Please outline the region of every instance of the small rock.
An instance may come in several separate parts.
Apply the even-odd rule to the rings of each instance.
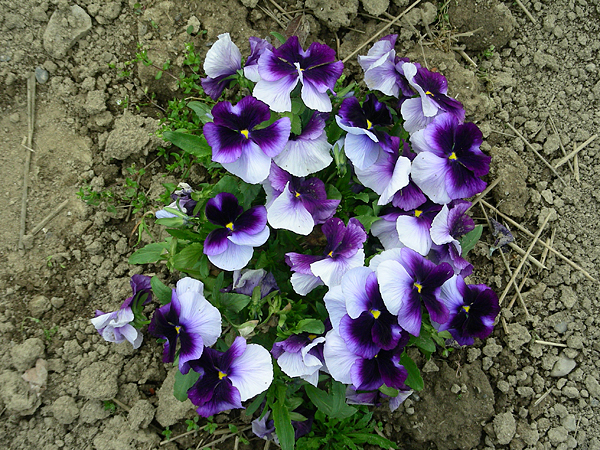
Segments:
[[[89,367],[84,368],[79,379],[79,392],[80,396],[90,399],[109,400],[115,397],[118,392],[118,382],[117,384],[118,371],[116,367],[108,362],[101,361],[92,363]]]
[[[486,356],[493,357],[497,356],[502,350],[502,346],[497,344],[496,343],[495,339],[491,338],[490,338],[486,340],[486,345],[483,349],[483,352]]]
[[[567,357],[561,353],[552,370],[550,376],[560,378],[565,376],[571,372],[576,366],[576,362],[572,359]]]
[[[90,424],[95,422],[99,420],[103,420],[107,418],[111,413],[109,410],[105,409],[102,402],[97,400],[90,400],[85,403],[81,409],[80,414],[80,420],[84,423]]]
[[[547,155],[550,155],[555,152],[559,148],[560,144],[560,137],[556,134],[554,134],[547,137],[546,141],[543,146],[544,153]]]
[[[51,303],[54,308],[59,309],[64,305],[64,298],[54,297],[53,296],[50,300]]]
[[[600,385],[596,378],[592,375],[588,375],[585,380],[586,389],[587,389],[590,395],[598,399],[600,399]]]
[[[507,337],[508,343],[509,348],[514,351],[520,349],[521,346],[531,341],[531,336],[526,327],[518,323],[508,325],[508,333]]]
[[[434,372],[438,372],[439,370],[438,366],[430,359],[425,364],[422,369],[423,372],[428,373]]]
[[[43,314],[51,309],[51,305],[50,300],[46,297],[42,295],[37,295],[31,300],[29,304],[29,308],[31,315],[35,318],[40,318]]]
[[[49,72],[44,69],[38,66],[35,70],[35,76],[38,83],[43,84],[47,82],[49,78]]]
[[[552,428],[547,432],[547,436],[550,443],[554,445],[559,444],[566,441],[568,436],[567,430],[564,427],[560,426],[558,427]]]
[[[578,389],[572,386],[564,386],[562,389],[562,394],[567,397],[571,399],[579,398],[580,396]]]
[[[56,420],[60,423],[64,425],[68,425],[74,422],[78,418],[80,413],[75,401],[72,397],[68,396],[62,396],[55,400],[51,407],[54,416]]]
[[[15,123],[13,124],[19,123],[20,119],[20,117],[19,113],[14,113],[10,115],[9,114],[9,119],[11,123]]]
[[[500,445],[505,445],[509,444],[515,434],[516,430],[516,422],[514,417],[510,411],[505,413],[499,414],[494,418],[493,425],[497,440]]]
[[[29,387],[29,385],[17,372],[11,371],[6,371],[0,375],[0,400],[9,412],[24,416],[33,414],[41,403],[41,399]]]
[[[136,430],[140,428],[147,428],[152,421],[155,414],[155,410],[151,403],[147,400],[138,400],[133,406],[129,412],[128,417],[128,421],[131,429]]]
[[[367,13],[373,15],[378,16],[386,12],[389,6],[389,0],[361,0],[363,7]]]
[[[54,11],[47,26],[43,36],[43,44],[45,49],[53,58],[62,59],[70,48],[80,39],[86,35],[92,28],[91,18],[84,9],[77,5],[74,5],[69,8],[63,9],[59,8]]]
[[[570,432],[575,432],[577,429],[576,419],[575,415],[571,414],[569,414],[563,419],[562,424],[565,429]]]
[[[38,338],[31,338],[12,348],[11,355],[13,366],[20,371],[24,371],[30,368],[35,364],[36,360],[44,355],[44,344],[42,340]]]
[[[84,106],[84,108],[88,114],[92,116],[101,113],[107,109],[106,104],[106,95],[103,91],[99,90],[95,90],[88,92]]]
[[[200,26],[201,24],[198,18],[194,15],[192,15],[188,20],[186,30],[190,28],[191,26],[191,32],[190,34],[194,35],[198,33],[200,30]],[[258,0],[250,0],[256,4],[250,8],[254,8],[258,2]],[[244,3],[243,0],[242,3]]]
[[[561,301],[567,309],[570,309],[574,307],[577,302],[577,297],[573,290],[570,286],[561,286],[562,295],[561,296]]]

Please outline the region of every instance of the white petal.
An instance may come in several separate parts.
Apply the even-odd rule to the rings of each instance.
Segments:
[[[398,217],[396,224],[396,228],[400,242],[407,247],[412,249],[424,256],[428,254],[431,248],[432,244],[429,228],[421,226],[419,219],[414,216],[402,215]]]
[[[367,278],[374,272],[369,268],[365,267],[357,267],[348,271],[344,276],[341,283],[342,289],[346,303],[346,307],[348,314],[352,319],[356,319],[365,311],[364,304],[367,298],[366,289]]]
[[[311,264],[311,271],[317,276],[329,287],[335,286],[340,284],[343,276],[347,271],[355,267],[361,267],[364,263],[364,251],[361,247],[355,255],[347,259],[340,259],[336,261],[331,258],[326,258]]]
[[[339,285],[333,287],[324,295],[323,300],[327,309],[332,326],[335,330],[339,328],[339,324],[343,316],[347,315],[346,300],[341,286]]]
[[[207,52],[203,67],[206,74],[211,78],[216,78],[221,75],[233,73],[241,68],[241,62],[242,56],[237,46],[231,40],[229,33],[225,33],[218,36],[218,39]]]
[[[235,244],[256,247],[263,245],[267,241],[270,234],[270,230],[266,225],[265,228],[254,236],[244,232],[234,233],[230,236],[228,236],[228,239]]]
[[[134,349],[140,348],[143,338],[142,333],[131,325],[126,325],[120,328],[119,330],[124,337],[128,341],[132,344]]]
[[[304,81],[301,91],[301,97],[305,105],[309,108],[317,111],[324,112],[331,112],[332,108],[331,100],[326,92],[322,93],[317,90],[310,82]]]
[[[263,79],[259,80],[255,86],[253,92],[253,96],[269,105],[270,109],[276,112],[282,112],[291,111],[291,100],[290,95],[300,79],[287,76],[275,81],[267,81]]]
[[[228,247],[223,253],[216,255],[208,255],[208,258],[214,265],[223,270],[230,271],[238,270],[244,268],[248,263],[252,257],[254,248],[250,246],[240,246],[228,241]]]
[[[389,260],[380,263],[377,269],[377,273],[380,290],[384,303],[391,314],[396,315],[405,302],[406,285],[414,282],[406,270],[399,262],[393,260]]]
[[[303,296],[307,295],[310,292],[317,287],[324,284],[320,278],[314,275],[297,273],[293,273],[291,277],[291,283],[295,292]]]
[[[401,248],[394,248],[392,249],[386,250],[379,254],[374,256],[370,261],[369,266],[373,271],[377,271],[378,265],[385,261],[392,260],[399,262],[402,261],[401,257],[402,251],[401,253]]]
[[[356,135],[348,133],[345,139],[344,150],[347,156],[358,169],[364,170],[374,164],[378,157],[381,146],[372,140],[365,134]]]
[[[274,200],[267,211],[267,218],[270,225],[276,229],[286,229],[302,235],[307,235],[311,233],[314,227],[315,223],[313,218],[309,211],[305,208],[301,202],[296,199],[289,189],[289,181],[282,194]]]
[[[413,133],[421,129],[424,129],[427,125],[433,121],[434,117],[426,117],[423,112],[421,98],[411,98],[404,101],[401,107],[401,114],[405,121],[403,125],[406,131]]]
[[[401,156],[396,163],[392,176],[381,195],[380,199],[378,201],[378,205],[384,205],[390,202],[394,194],[409,184],[409,176],[411,168],[411,163],[409,159]]]
[[[345,384],[352,384],[352,381],[350,371],[355,362],[361,358],[348,350],[344,341],[334,328],[326,336],[326,341],[324,347],[324,354],[325,362],[330,373],[333,378],[338,381]]]
[[[224,163],[222,164],[225,169],[231,173],[240,177],[244,181],[250,184],[256,184],[262,182],[268,177],[270,170],[271,158],[264,153],[254,142],[243,151],[239,159],[231,163]]]
[[[325,132],[319,138],[312,140],[308,140],[288,141],[283,151],[273,159],[277,166],[298,177],[303,177],[321,170],[329,166],[333,160],[330,152],[331,146],[328,142]]]
[[[449,170],[445,160],[430,152],[422,152],[417,155],[413,161],[411,172],[412,179],[423,192],[428,197],[434,202],[440,204],[447,204],[452,200],[449,196],[446,187],[446,177]]]
[[[197,333],[201,336],[205,346],[210,346],[215,344],[221,333],[221,327],[222,319],[219,310],[209,302],[202,296],[195,292],[188,291],[179,296],[181,306],[180,320],[185,326],[187,332],[192,333]]]
[[[443,205],[441,211],[437,214],[433,220],[430,232],[432,241],[438,245],[442,245],[454,241],[454,239],[449,233],[447,224],[448,220],[449,210],[447,205]]]
[[[382,219],[372,224],[371,229],[371,233],[379,239],[385,250],[388,250],[394,248],[404,247],[404,245],[400,242],[398,238],[398,234],[396,228],[396,223],[388,221]]]
[[[184,293],[188,291],[194,292],[203,295],[203,290],[204,286],[202,282],[190,277],[186,277],[181,279],[177,282],[176,289],[176,293],[178,297]]]
[[[273,379],[273,369],[271,355],[265,348],[257,344],[247,344],[246,348],[243,354],[232,362],[231,367],[233,372],[229,378],[233,386],[237,388],[240,393],[241,401],[245,401],[266,390],[270,385]]]

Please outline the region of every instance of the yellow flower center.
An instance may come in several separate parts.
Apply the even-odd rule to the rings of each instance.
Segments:
[[[430,91],[426,91],[425,94],[428,95],[433,96],[433,95]]]
[[[232,231],[233,231],[234,227],[232,222],[231,222],[227,224],[224,226]]]
[[[373,125],[371,121],[367,119],[367,129],[371,129]]]
[[[310,341],[314,340],[317,336],[316,334],[309,334],[308,337]]]
[[[376,319],[378,319],[381,313],[379,310],[375,310],[373,309],[369,311],[373,316]]]
[[[177,334],[181,333],[180,332],[181,326],[177,326],[173,327],[175,328]]]
[[[415,213],[415,217],[418,217],[416,218],[420,217],[420,215],[424,212],[421,210],[415,210],[414,215]]]
[[[457,158],[456,154],[454,153],[456,152],[452,152],[450,156],[447,158],[451,160],[456,160]]]
[[[420,294],[422,290],[422,285],[419,284],[415,282],[413,286],[417,288],[417,292]]]
[[[249,136],[249,131],[246,129],[242,130],[240,130],[240,132],[247,140]]]
[[[327,256],[330,257],[332,257],[333,253],[333,251],[330,251]]]
[[[295,195],[296,198],[300,197],[300,193],[296,192]]]
[[[219,380],[222,380],[225,376],[226,378],[227,374],[223,372],[219,371],[218,374]]]
[[[466,313],[468,313],[470,309],[470,306],[469,305],[465,305],[461,307],[464,309]]]

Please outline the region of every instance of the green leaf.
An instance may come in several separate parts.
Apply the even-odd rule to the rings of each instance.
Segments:
[[[170,229],[165,230],[172,236],[182,240],[185,240],[195,242],[203,242],[204,240],[202,236],[198,233],[194,231],[190,230]]]
[[[156,220],[156,224],[162,225],[164,226],[177,228],[182,226],[184,222],[182,218],[176,217],[174,218],[163,218]]]
[[[363,215],[359,216],[354,217],[362,224],[365,229],[365,230],[368,234],[372,225],[372,224],[380,220],[382,218],[378,217],[375,217],[371,215]]]
[[[411,336],[410,342],[416,346],[420,349],[428,353],[433,353],[436,349],[435,343],[430,335],[426,333],[421,333],[420,337]]]
[[[192,243],[173,256],[172,261],[174,268],[181,271],[186,272],[186,269],[193,269],[195,265],[199,262],[203,254],[203,245],[200,243]]]
[[[264,400],[266,395],[266,391],[264,391],[255,398],[250,405],[246,408],[245,413],[248,417],[251,417],[258,409],[261,405]]]
[[[284,36],[277,32],[273,31],[272,30],[270,34],[272,35],[279,40],[281,44],[283,44],[285,43],[287,39]]]
[[[400,390],[383,385],[378,389],[381,393],[393,398],[397,397],[399,393],[399,391]]]
[[[141,264],[154,263],[160,260],[163,253],[167,248],[167,244],[164,242],[159,243],[153,243],[149,244],[133,253],[128,260],[129,264]]]
[[[464,257],[468,252],[474,248],[481,236],[483,227],[482,225],[476,225],[474,229],[469,232],[460,239],[460,242],[462,250],[462,256]]]
[[[294,412],[290,412],[290,420],[298,422],[306,421],[307,419],[306,417],[301,414]]]
[[[342,420],[353,415],[357,410],[356,408],[349,406],[346,402],[346,386],[336,381],[333,381],[331,389],[333,393],[329,394],[318,388],[311,385],[305,385],[305,390],[309,398],[318,409],[331,418],[336,418]]]
[[[299,321],[296,327],[296,332],[298,333],[305,332],[313,334],[322,334],[324,331],[324,325],[322,321],[315,319],[304,319]]]
[[[408,376],[405,382],[405,384],[414,389],[418,391],[422,390],[424,386],[424,382],[421,376],[420,371],[413,360],[404,352],[401,356],[400,361],[407,371],[408,372]]]
[[[342,199],[342,195],[340,192],[334,185],[328,184],[326,187],[327,199],[341,200]]]
[[[294,431],[291,421],[289,410],[285,404],[286,390],[287,390],[286,386],[279,386],[277,390],[277,394],[278,401],[272,405],[273,417],[276,432],[280,442],[280,446],[282,450],[293,450],[295,442]]]
[[[358,433],[350,433],[346,435],[353,441],[357,443],[365,443],[378,446],[378,447],[387,449],[392,448],[396,449],[398,448],[396,444],[389,440],[376,434]]]
[[[235,313],[239,312],[250,303],[251,297],[247,295],[234,293],[221,293],[221,304],[227,309]]]
[[[151,278],[151,284],[152,290],[155,295],[162,305],[166,305],[171,301],[172,295],[172,289],[165,285],[156,275]]]
[[[353,198],[363,201],[364,203],[368,203],[369,201],[369,196],[367,192],[362,192],[352,195]]]
[[[187,104],[187,106],[194,111],[202,123],[205,124],[212,121],[209,115],[211,112],[211,107],[203,103],[196,101],[192,101]]]
[[[192,370],[190,370],[187,375],[182,374],[181,372],[177,371],[175,375],[174,391],[174,395],[179,401],[184,402],[188,397],[187,392],[194,384],[199,378],[200,374]]]
[[[188,153],[199,158],[205,158],[212,155],[212,150],[204,136],[199,136],[177,131],[166,131],[162,133],[164,139],[171,142],[176,146]]]

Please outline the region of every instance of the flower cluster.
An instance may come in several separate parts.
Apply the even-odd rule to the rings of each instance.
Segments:
[[[245,61],[228,34],[222,34],[206,55],[202,87],[214,101],[241,80],[253,95],[217,102],[203,131],[213,159],[232,175],[198,193],[185,184],[172,194],[172,204],[157,213],[158,218],[186,216],[153,261],[165,259],[169,268],[191,275],[180,280],[171,292],[163,284],[161,302],[148,326],[150,334],[164,340],[163,362],[175,364],[188,381],[187,395],[203,417],[243,406],[243,402],[271,388],[274,377],[282,377],[266,397],[266,407],[252,427],[260,437],[278,439],[269,411],[303,403],[301,399],[286,403],[275,399],[283,390],[290,395],[303,395],[285,387],[290,378],[300,378],[309,397],[327,378],[346,385],[348,403],[376,404],[385,398],[393,410],[411,393],[414,366],[405,350],[416,339],[431,352],[451,338],[463,346],[490,335],[499,309],[497,295],[484,284],[470,285],[464,280],[474,269],[466,259],[465,236],[471,236],[477,226],[467,214],[471,204],[465,199],[481,192],[487,184],[480,178],[488,173],[490,160],[480,149],[482,134],[474,123],[465,123],[462,104],[449,96],[446,78],[395,54],[396,35],[385,36],[359,59],[370,91],[362,101],[357,92],[336,87],[344,66],[326,44],[313,43],[305,51],[295,35],[277,47],[263,39],[250,38],[251,53]],[[92,319],[105,339],[119,342],[126,338],[137,348],[142,343],[128,303],[120,311]],[[294,412],[295,431],[311,425],[314,411]],[[222,321],[228,324],[226,334],[221,335]],[[215,277],[209,262],[222,273]],[[134,296],[142,289],[135,279]]]

